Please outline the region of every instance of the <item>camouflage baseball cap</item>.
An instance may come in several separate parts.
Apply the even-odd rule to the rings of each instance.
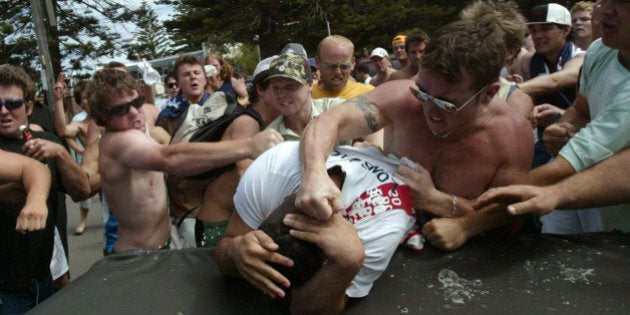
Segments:
[[[312,82],[312,76],[309,61],[305,58],[299,55],[292,53],[287,53],[281,55],[270,64],[269,75],[266,80],[269,80],[276,77],[285,77],[296,81],[301,84],[305,84],[308,82]]]

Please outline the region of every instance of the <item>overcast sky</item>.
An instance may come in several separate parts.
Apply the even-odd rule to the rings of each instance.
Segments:
[[[172,7],[167,5],[156,5],[154,0],[148,0],[148,2],[158,16],[158,20],[162,21],[170,19],[174,12]],[[133,37],[133,33],[135,29],[135,26],[131,24],[114,24],[108,23],[107,26],[115,30],[120,32],[123,36],[123,40],[129,39]],[[121,54],[112,58],[110,57],[103,57],[98,60],[98,64],[104,64],[110,61],[114,60],[126,63],[134,62],[126,58],[126,53],[122,52]],[[134,9],[140,7],[143,1],[141,0],[118,0],[118,2],[127,6]]]

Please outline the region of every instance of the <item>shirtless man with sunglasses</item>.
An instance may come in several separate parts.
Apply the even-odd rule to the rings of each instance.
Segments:
[[[163,172],[176,174],[182,176],[190,176],[243,159],[254,158],[267,149],[282,141],[282,137],[275,131],[262,132],[251,138],[240,140],[209,143],[180,143],[172,145],[160,145],[147,134],[143,102],[136,89],[135,80],[125,72],[109,69],[104,69],[97,72],[88,87],[90,109],[97,124],[105,127],[106,131],[99,142],[99,165],[102,189],[113,213],[119,221],[118,236],[114,251],[118,253],[135,249],[148,249],[165,248],[169,245],[170,223],[167,207],[166,189]]]
[[[340,191],[327,176],[324,162],[334,143],[342,139],[357,138],[384,128],[384,153],[408,158],[417,163],[417,171],[403,165],[398,168],[396,176],[404,180],[411,191],[415,209],[435,217],[423,226],[424,236],[436,247],[447,250],[453,250],[461,246],[470,237],[506,224],[507,216],[474,212],[470,203],[488,188],[513,182],[525,174],[529,169],[533,152],[531,128],[526,120],[497,97],[499,72],[505,60],[505,49],[501,34],[495,27],[496,23],[488,17],[478,21],[461,20],[449,24],[439,30],[424,52],[419,71],[414,81],[408,80],[390,81],[363,95],[350,100],[323,114],[306,128],[302,139],[301,150],[303,180],[297,195],[296,206],[311,216],[326,221],[343,207]]]

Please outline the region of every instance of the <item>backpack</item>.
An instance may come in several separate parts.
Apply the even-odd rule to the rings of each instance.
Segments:
[[[224,133],[232,122],[238,117],[244,114],[250,115],[259,123],[261,131],[264,126],[263,120],[259,113],[249,107],[245,107],[238,103],[232,93],[214,92],[202,105],[196,104],[191,104],[183,115],[178,119],[170,144],[184,142],[213,142],[220,141]],[[234,162],[232,164],[217,168],[198,175],[190,176],[185,178],[197,180],[213,179],[235,167]]]

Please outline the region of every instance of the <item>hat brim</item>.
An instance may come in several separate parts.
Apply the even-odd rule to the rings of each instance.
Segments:
[[[308,81],[294,76],[283,74],[275,74],[267,77],[265,80],[266,81],[270,80],[274,78],[286,78],[291,79],[301,84],[305,84],[309,82]]]
[[[528,22],[524,24],[528,25],[532,25],[545,24],[553,24],[565,26],[571,26],[570,24],[566,24],[554,22],[543,21],[539,21],[537,22]]]

